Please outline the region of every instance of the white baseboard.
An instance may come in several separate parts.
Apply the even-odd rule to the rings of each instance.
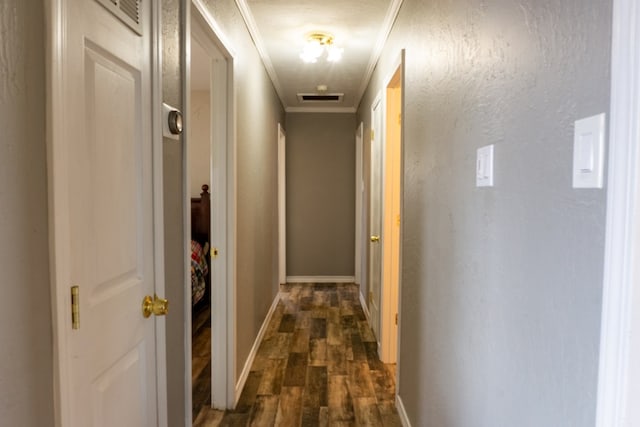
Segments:
[[[400,419],[402,423],[403,427],[411,427],[411,423],[410,422],[400,395],[396,394],[396,406]]]
[[[280,295],[278,292],[266,316],[255,340],[237,383],[235,389],[235,401],[234,408],[238,402],[247,379],[258,350],[268,326],[272,318],[278,303],[280,300]]]
[[[366,301],[364,296],[360,291],[358,292],[361,305],[367,321],[370,326],[371,326],[370,315]]]
[[[286,276],[287,283],[355,283],[355,276]]]

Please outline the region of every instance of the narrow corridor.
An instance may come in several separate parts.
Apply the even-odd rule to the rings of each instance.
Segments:
[[[394,367],[383,364],[377,355],[375,338],[367,322],[358,297],[358,287],[352,284],[288,284],[281,287],[280,300],[260,346],[236,410],[224,413],[207,408],[211,390],[207,386],[210,367],[202,357],[208,346],[210,331],[205,322],[194,337],[194,405],[194,425],[199,427],[228,426],[401,426],[394,402],[395,392]]]

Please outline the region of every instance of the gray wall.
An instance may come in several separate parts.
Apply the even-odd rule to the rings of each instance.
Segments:
[[[0,126],[2,130],[0,141],[0,264],[2,296],[0,300],[0,336],[3,340],[0,356],[0,424],[30,427],[54,425],[51,302],[49,272],[46,144],[45,139],[45,72],[44,3],[35,1],[3,0],[0,4]]]
[[[166,318],[167,356],[167,373],[168,425],[180,426],[185,424],[186,410],[184,400],[185,393],[192,393],[186,388],[185,377],[188,373],[185,356],[185,283],[185,252],[184,241],[186,235],[183,228],[184,214],[183,207],[188,195],[188,188],[183,179],[185,158],[182,140],[176,141],[165,138],[162,146],[163,152],[163,182],[165,258],[165,296],[171,303],[171,312]],[[183,76],[183,71],[180,63],[181,47],[180,23],[184,12],[181,8],[182,0],[162,0],[162,67],[163,101],[179,109],[183,109],[181,88]]]
[[[190,178],[189,191],[190,197],[195,198],[199,197],[202,192],[202,185],[207,183],[211,188],[210,177],[211,165],[210,128],[210,116],[211,112],[210,105],[210,94],[209,90],[192,90],[190,95],[191,121],[188,129],[190,145],[189,150],[189,164]]]
[[[355,114],[313,113],[288,113],[287,118],[286,152],[287,240],[287,276],[354,276],[355,204]]]
[[[399,391],[413,426],[594,426],[596,402],[606,190],[573,190],[571,184],[573,122],[577,119],[609,110],[611,1],[560,0],[530,1],[492,0],[405,0],[359,112],[369,136],[371,102],[402,48],[406,48],[402,270],[400,378]],[[476,148],[495,143],[495,187],[480,189],[474,186]]]

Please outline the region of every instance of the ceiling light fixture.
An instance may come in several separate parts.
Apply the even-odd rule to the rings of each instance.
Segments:
[[[306,63],[316,63],[319,57],[326,51],[327,55],[327,61],[332,62],[337,62],[341,60],[344,49],[334,45],[334,39],[331,34],[320,32],[315,32],[308,35],[306,43],[302,53],[300,54],[300,58]]]

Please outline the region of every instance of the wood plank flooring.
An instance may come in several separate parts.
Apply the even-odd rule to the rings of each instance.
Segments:
[[[259,348],[236,409],[224,413],[208,408],[210,395],[210,361],[206,361],[206,353],[201,343],[210,342],[210,330],[207,324],[199,328],[194,340],[193,382],[194,386],[194,426],[201,427],[225,426],[305,426],[402,426],[395,405],[395,367],[382,364],[377,355],[377,344],[360,305],[357,286],[350,284],[288,284],[281,286],[280,300]]]

